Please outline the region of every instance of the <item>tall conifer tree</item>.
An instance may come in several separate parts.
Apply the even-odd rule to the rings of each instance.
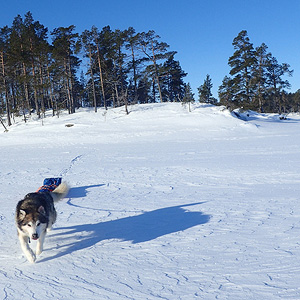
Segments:
[[[211,76],[207,74],[206,78],[204,81],[203,85],[201,85],[198,89],[198,94],[200,103],[201,102],[214,104],[216,103],[216,99],[212,97],[212,93],[211,90],[213,86],[212,81],[210,77]]]
[[[292,76],[294,70],[290,70],[290,65],[286,63],[284,63],[280,64],[275,57],[271,57],[268,61],[267,66],[267,74],[266,72],[267,79],[267,83],[270,87],[269,91],[273,97],[271,103],[269,103],[269,106],[272,107],[273,111],[276,110],[280,113],[284,112],[282,103],[281,98],[281,91],[282,91],[286,88],[290,88],[290,84],[288,80],[284,80],[283,77],[286,73],[288,76]]]
[[[242,106],[244,102],[245,103],[251,103],[253,95],[253,86],[252,77],[253,67],[256,61],[255,53],[252,42],[251,44],[246,30],[242,30],[238,35],[233,41],[233,45],[235,50],[234,54],[229,59],[228,63],[231,68],[230,73],[233,77],[233,83],[237,92],[235,101],[239,102]]]
[[[68,27],[60,27],[55,29],[50,33],[53,37],[53,55],[55,62],[56,68],[60,70],[59,75],[62,76],[65,92],[68,104],[69,113],[75,113],[74,87],[76,74],[74,73],[79,66],[79,59],[75,56],[77,37],[78,39],[78,34],[73,32],[76,26],[72,25]]]
[[[156,34],[153,30],[146,32],[148,33],[143,32],[139,34],[139,48],[141,52],[145,55],[145,59],[152,63],[152,67],[148,69],[152,74],[156,82],[159,93],[160,102],[163,102],[163,100],[160,81],[158,61],[162,59],[168,59],[172,55],[174,55],[174,52],[167,51],[169,46],[166,42],[159,42],[160,36]]]
[[[235,94],[236,94],[235,87],[234,83],[231,77],[227,76],[225,76],[222,82],[221,86],[219,86],[218,92],[220,103],[220,104],[224,105],[232,110],[236,108],[239,105],[236,103],[236,99]]]
[[[8,26],[4,26],[6,27],[0,28],[0,79],[1,77],[0,84],[0,93],[4,92],[5,98],[5,107],[7,119],[7,122],[8,126],[11,126],[11,119],[10,115],[11,107],[9,93],[8,80],[9,82],[8,69],[7,61],[8,59],[7,54],[7,50],[9,46],[8,43],[9,34],[9,30]]]
[[[190,112],[191,110],[191,103],[194,103],[195,101],[194,96],[194,92],[193,94],[192,89],[189,82],[185,86],[185,93],[183,98],[182,103],[187,104],[188,104],[189,110]]]
[[[174,55],[173,55],[163,64],[162,77],[162,90],[164,101],[177,102],[182,101],[185,91],[185,85],[183,79],[187,74],[182,69],[179,62],[174,60]]]
[[[271,53],[267,52],[268,46],[264,43],[259,47],[257,47],[255,52],[256,58],[256,63],[254,67],[253,76],[253,82],[255,85],[255,97],[257,104],[255,105],[259,112],[263,112],[263,106],[268,92],[267,85],[266,69],[270,58],[271,57]]]

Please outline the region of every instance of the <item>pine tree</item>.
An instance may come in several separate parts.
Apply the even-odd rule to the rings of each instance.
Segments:
[[[26,36],[25,26],[22,18],[19,14],[18,16],[14,18],[10,33],[9,40],[9,61],[10,67],[14,72],[12,87],[12,95],[15,111],[19,109],[23,111],[24,117],[26,109],[31,114],[30,87],[30,76],[29,72],[30,60],[30,54],[28,40]]]
[[[128,107],[127,109],[128,103],[128,95],[127,76],[128,70],[125,66],[125,61],[126,55],[123,50],[123,48],[125,45],[126,35],[126,31],[116,30],[113,34],[113,47],[114,51],[111,52],[110,58],[112,59],[114,68],[113,69],[114,82],[114,86],[116,94],[118,107],[119,106],[125,105],[125,110],[128,115]]]
[[[115,89],[116,73],[116,59],[115,61],[116,53],[116,47],[114,37],[114,33],[109,26],[105,26],[97,36],[96,34],[97,57],[99,70],[99,74],[104,105],[106,110],[109,105],[115,107],[116,105],[116,100],[118,97],[118,90]]]
[[[104,80],[104,75],[103,77],[104,69],[104,60],[103,41],[103,32],[99,33],[98,28],[94,26],[93,25],[91,31],[92,33],[94,42],[96,49],[96,61],[97,69],[99,70],[95,70],[95,77],[98,72],[99,80],[99,81],[102,97],[102,101],[105,108],[106,109],[107,109],[107,105],[105,93]],[[101,107],[101,102],[100,105]]]
[[[55,29],[50,33],[53,37],[53,56],[55,63],[56,72],[59,77],[57,80],[60,81],[60,87],[64,92],[66,96],[69,113],[74,113],[76,104],[74,97],[74,87],[76,74],[75,73],[79,65],[79,59],[75,56],[77,37],[78,39],[78,34],[73,32],[76,26],[72,25],[68,27],[60,27]]]
[[[256,58],[256,63],[253,69],[253,82],[255,86],[255,95],[254,97],[257,101],[256,108],[257,108],[259,112],[263,112],[263,108],[266,96],[268,92],[267,87],[267,79],[266,75],[268,62],[271,56],[271,53],[267,52],[268,48],[266,44],[262,43],[261,47],[257,47],[255,52]]]
[[[185,91],[185,85],[183,79],[187,74],[182,69],[179,62],[174,60],[174,55],[172,55],[162,66],[161,82],[162,86],[162,93],[164,101],[176,102],[176,101],[180,102],[183,99]]]
[[[267,83],[269,87],[269,92],[272,96],[270,103],[269,101],[269,106],[272,111],[276,110],[280,113],[284,112],[283,111],[283,108],[281,98],[281,91],[286,88],[290,88],[290,84],[288,80],[284,80],[282,77],[286,74],[291,77],[293,73],[293,70],[290,70],[290,65],[286,63],[279,64],[276,58],[272,57],[268,60],[267,65],[267,74],[266,72],[267,79]]]
[[[128,63],[128,68],[131,73],[132,71],[133,92],[133,103],[137,103],[139,99],[138,96],[138,79],[140,78],[141,74],[139,74],[138,68],[141,63],[141,58],[139,57],[138,48],[138,41],[139,35],[138,35],[133,27],[129,27],[125,32],[125,45],[126,49],[130,51],[129,57],[130,56],[131,57],[130,61]]]
[[[150,95],[151,82],[150,81],[146,74],[144,74],[146,73],[142,74],[138,82],[137,92],[139,101],[139,103],[145,104],[143,103],[149,103],[151,102]]]
[[[229,59],[228,63],[231,68],[230,73],[233,77],[233,83],[237,92],[235,96],[235,101],[242,105],[247,106],[252,102],[253,98],[253,82],[251,81],[252,77],[253,67],[256,62],[255,52],[253,46],[253,45],[250,41],[246,30],[242,30],[238,35],[233,41],[233,45],[235,50],[234,54]]]
[[[291,94],[291,99],[292,111],[295,112],[299,112],[300,108],[300,90],[299,88],[296,92]]]
[[[38,22],[33,19],[31,12],[26,12],[24,21],[25,33],[25,37],[27,42],[28,48],[28,58],[31,69],[30,76],[31,74],[31,81],[30,85],[34,92],[34,100],[36,112],[40,118],[40,110],[45,114],[45,88],[47,88],[45,79],[47,75],[43,70],[47,64],[49,52],[50,51],[48,42],[47,41],[47,35],[48,29]]]
[[[11,106],[9,96],[8,80],[9,81],[7,66],[7,52],[8,44],[9,30],[7,26],[6,26],[0,29],[0,79],[1,77],[0,84],[0,95],[3,91],[4,92],[5,100],[5,107],[7,119],[7,122],[8,126],[11,126],[11,119],[10,114]]]
[[[279,64],[277,60],[271,53],[267,51],[268,47],[264,43],[259,47],[254,50],[253,46],[248,37],[246,30],[240,32],[238,36],[234,39],[233,44],[235,50],[234,55],[230,57],[228,63],[231,68],[230,73],[231,77],[226,76],[219,88],[220,103],[222,103],[233,108],[238,107],[243,107],[247,109],[254,109],[260,112],[265,111],[277,111],[281,112],[286,109],[286,104],[290,97],[283,90],[290,87],[289,81],[283,79],[284,75],[292,76],[292,72],[289,65],[285,63]]]
[[[97,112],[97,103],[96,92],[94,74],[94,60],[96,48],[94,42],[94,36],[92,31],[86,30],[81,34],[80,38],[80,42],[82,47],[83,48],[85,57],[87,57],[89,61],[89,68],[90,82],[92,87],[92,91],[94,108],[95,112]]]
[[[210,77],[211,76],[207,74],[206,78],[204,81],[203,85],[201,85],[198,89],[199,102],[209,103],[212,104],[216,104],[217,101],[216,100],[213,96],[212,98],[212,94],[211,90],[213,86],[212,81]]]
[[[227,76],[225,76],[220,87],[219,86],[218,92],[220,103],[221,104],[232,110],[238,107],[238,103],[234,100],[236,99],[235,94],[236,94],[235,87],[234,83],[231,77]]]
[[[185,92],[182,102],[184,104],[188,104],[189,110],[191,113],[191,103],[194,103],[195,101],[194,97],[194,93],[193,93],[191,88],[190,83],[187,83],[185,86]]]
[[[104,27],[100,33],[94,25],[91,30],[85,30],[81,35],[81,44],[85,58],[89,63],[88,71],[85,75],[88,79],[81,77],[79,83],[77,71],[80,63],[78,56],[78,35],[75,31],[75,26],[59,27],[51,31],[52,43],[48,42],[48,29],[33,19],[31,12],[27,12],[24,19],[19,15],[14,18],[11,28],[0,29],[0,106],[1,112],[6,112],[8,121],[13,113],[23,112],[25,122],[28,114],[35,111],[39,116],[43,114],[47,108],[52,108],[53,114],[61,108],[68,108],[70,113],[74,113],[77,106],[86,104],[88,95],[85,90],[90,86],[90,96],[97,111],[97,104],[103,104],[106,109],[108,105],[114,106],[140,102],[144,103],[160,101],[181,101],[184,97],[188,102],[190,97],[183,80],[186,74],[182,69],[179,62],[174,60],[175,51],[168,51],[169,45],[160,41],[160,37],[153,31],[138,33],[131,27],[126,30],[118,30],[112,31],[109,26]]]
[[[151,62],[152,66],[151,68],[148,68],[156,82],[159,94],[160,102],[163,102],[163,99],[161,90],[161,86],[159,77],[160,77],[158,65],[158,61],[162,59],[167,59],[175,53],[173,52],[168,52],[169,45],[166,42],[159,42],[160,36],[156,35],[154,31],[150,29],[147,33],[143,32],[139,34],[138,41],[139,45],[139,49],[145,56],[144,60]]]

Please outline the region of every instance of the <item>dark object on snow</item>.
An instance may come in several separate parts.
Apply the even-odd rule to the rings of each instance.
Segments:
[[[3,126],[5,130],[5,132],[8,132],[8,130],[4,124],[1,117],[0,116],[0,121]]]
[[[242,115],[241,115],[235,111],[231,111],[233,112],[231,113],[239,119],[244,120],[242,121],[247,121],[246,117]],[[249,116],[248,113],[247,116]]]
[[[282,120],[287,120],[287,115],[282,114],[282,115],[279,116],[279,119]]]

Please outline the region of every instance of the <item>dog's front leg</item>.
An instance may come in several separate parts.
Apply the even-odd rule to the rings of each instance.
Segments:
[[[36,259],[36,257],[32,250],[29,246],[28,241],[28,237],[21,234],[18,235],[22,250],[26,257],[29,262],[34,263]]]
[[[43,245],[45,238],[46,234],[46,230],[44,230],[40,235],[40,236],[37,242],[36,253],[36,255],[40,255],[42,253],[43,249]]]

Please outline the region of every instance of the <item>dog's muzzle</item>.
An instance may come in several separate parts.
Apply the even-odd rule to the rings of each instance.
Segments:
[[[32,234],[32,238],[33,240],[37,240],[38,238],[38,234]]]

